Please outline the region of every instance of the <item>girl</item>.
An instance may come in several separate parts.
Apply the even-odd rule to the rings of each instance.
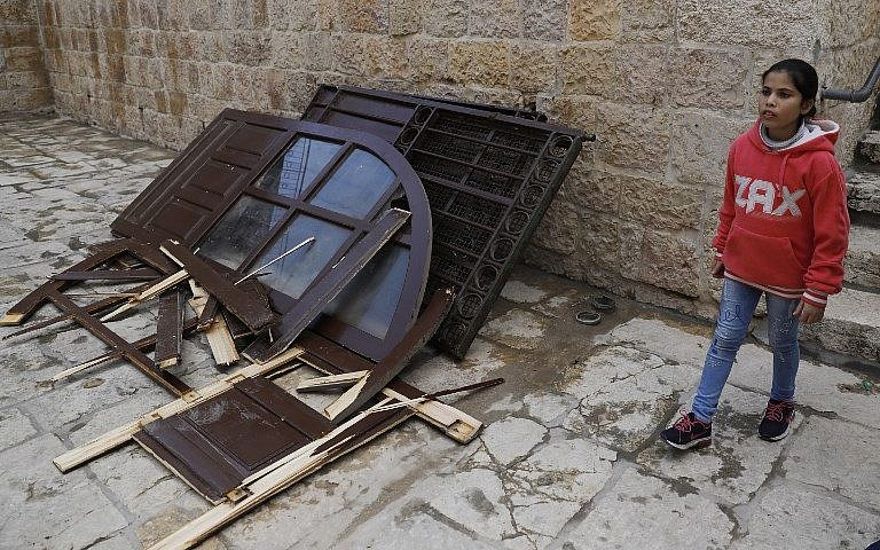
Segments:
[[[799,59],[788,59],[774,64],[763,75],[759,100],[759,117],[753,127],[734,141],[729,150],[725,191],[719,214],[720,224],[712,244],[717,253],[712,276],[724,278],[719,315],[691,411],[662,433],[661,438],[675,448],[686,449],[711,446],[712,421],[722,391],[761,294],[766,294],[770,342],[773,352],[773,375],[771,397],[757,431],[762,439],[776,441],[787,437],[794,414],[795,379],[799,360],[797,336],[799,324],[821,321],[828,296],[840,291],[843,278],[843,260],[848,244],[849,221],[844,178],[833,151],[840,126],[830,121],[812,120],[819,81],[814,67]]]

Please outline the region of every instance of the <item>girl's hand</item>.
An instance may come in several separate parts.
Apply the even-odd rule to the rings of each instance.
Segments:
[[[810,324],[818,322],[822,320],[824,315],[824,308],[820,308],[801,301],[796,307],[793,312],[793,316],[798,317],[800,321],[805,324]]]
[[[711,273],[712,277],[717,278],[723,278],[724,274],[724,265],[721,261],[716,259],[713,265]]]

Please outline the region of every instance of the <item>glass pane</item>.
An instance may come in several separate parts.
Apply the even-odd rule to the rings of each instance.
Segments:
[[[337,319],[362,330],[380,339],[385,337],[400,298],[409,262],[409,249],[398,245],[390,245],[384,247],[326,309],[324,313],[334,315]]]
[[[387,165],[371,153],[358,149],[350,155],[310,201],[315,205],[361,219],[370,212],[394,181],[395,175]]]
[[[209,232],[199,246],[199,254],[212,259],[233,269],[237,269],[249,254],[254,251],[286,214],[287,209],[243,195]]]
[[[326,166],[341,147],[339,144],[301,137],[300,136],[278,161],[273,164],[255,185],[260,188],[277,194],[292,198],[298,198],[314,179],[320,170]]]
[[[298,214],[264,254],[253,264],[255,268],[276,258],[308,238],[314,236],[316,241],[294,252],[265,270],[271,274],[259,278],[261,282],[294,298],[299,298],[306,289],[339,249],[342,244],[351,234],[351,230],[304,214]]]

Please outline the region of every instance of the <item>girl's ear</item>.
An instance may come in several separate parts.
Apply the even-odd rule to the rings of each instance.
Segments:
[[[813,108],[815,104],[815,99],[802,99],[800,111],[801,115],[807,115]]]

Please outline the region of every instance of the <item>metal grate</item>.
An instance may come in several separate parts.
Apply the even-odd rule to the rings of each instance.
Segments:
[[[458,292],[455,305],[435,338],[438,347],[459,357],[463,356],[488,314],[519,254],[533,232],[581,148],[585,136],[578,131],[524,118],[507,116],[497,109],[351,87],[322,86],[303,116],[307,120],[340,124],[370,132],[377,117],[387,122],[386,110],[400,116],[402,106],[410,106],[410,118],[394,132],[383,126],[384,136],[400,150],[423,181],[433,216],[432,260],[427,288],[432,290],[453,284]],[[337,105],[345,105],[345,117],[337,117]]]
[[[461,221],[453,218],[448,218],[442,215],[434,217],[434,242],[443,244],[472,254],[478,257],[482,255],[492,236],[492,232]]]
[[[486,172],[475,168],[470,174],[465,182],[465,185],[472,188],[490,193],[497,196],[512,199],[515,197],[518,187],[515,182],[514,178]]]
[[[505,214],[507,209],[505,205],[478,197],[459,192],[455,194],[455,198],[450,205],[442,210],[457,217],[488,227],[494,227]],[[431,201],[429,194],[429,202]]]

